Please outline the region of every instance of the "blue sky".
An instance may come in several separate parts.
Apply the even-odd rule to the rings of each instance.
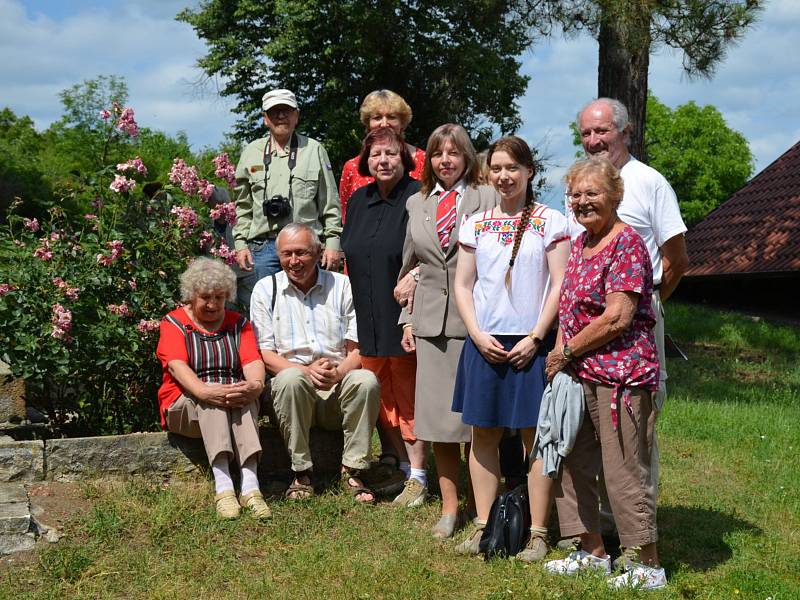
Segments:
[[[194,84],[203,77],[193,64],[204,52],[204,45],[188,25],[174,21],[174,15],[185,7],[199,4],[191,0],[23,0],[0,0],[0,105],[31,117],[41,129],[60,116],[59,91],[73,84],[105,73],[125,76],[130,90],[129,105],[134,106],[139,124],[169,132],[185,131],[194,148],[218,144],[236,118],[229,112],[232,102],[217,95],[212,81],[201,88]],[[692,99],[699,104],[715,104],[730,125],[745,135],[755,156],[757,170],[762,169],[800,139],[800,71],[797,58],[797,33],[800,29],[800,0],[772,0],[758,23],[738,46],[733,47],[712,80],[689,80],[682,72],[680,53],[661,49],[651,59],[649,86],[664,104],[674,107]],[[597,45],[589,36],[583,36],[566,40],[559,37],[540,43],[522,56],[523,71],[532,77],[526,94],[519,102],[524,125],[520,132],[529,142],[543,147],[554,163],[547,176],[556,183],[574,155],[568,124],[579,107],[596,94]],[[410,140],[421,145],[425,140]]]

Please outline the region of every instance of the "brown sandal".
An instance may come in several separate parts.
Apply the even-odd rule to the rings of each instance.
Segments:
[[[295,473],[294,477],[291,483],[284,493],[284,498],[291,500],[303,500],[311,497],[315,494],[313,485],[312,472],[310,470]],[[308,477],[309,483],[307,484],[303,483],[299,480],[304,477]]]
[[[372,490],[364,485],[357,471],[344,470],[341,474],[341,486],[343,490],[349,492],[356,502],[363,504],[374,504],[376,501],[376,495]],[[358,497],[363,494],[367,494],[373,497],[369,500],[362,500]]]

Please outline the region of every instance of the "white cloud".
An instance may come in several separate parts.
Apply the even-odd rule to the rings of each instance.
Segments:
[[[3,102],[19,113],[30,115],[39,127],[45,127],[61,115],[58,92],[78,82],[104,74],[122,75],[129,86],[129,104],[135,108],[140,125],[175,133],[180,130],[186,131],[190,141],[197,147],[217,144],[235,119],[228,110],[232,102],[222,101],[216,95],[201,97],[194,93],[189,82],[197,80],[198,72],[193,63],[204,53],[204,45],[187,24],[175,22],[174,16],[185,2],[159,3],[151,0],[102,7],[56,20],[34,9],[28,13],[16,0],[0,0],[0,11],[5,17],[0,27],[0,53],[5,58],[0,65],[0,79],[5,89]]]
[[[730,126],[739,131],[748,139],[760,171],[800,139],[800,73],[796,66],[796,33],[800,27],[800,3],[795,0],[779,0],[768,3],[760,21],[745,36],[739,44],[732,46],[712,79],[690,79],[684,75],[680,52],[662,48],[651,56],[649,86],[663,103],[673,107],[693,100],[701,105],[712,104],[718,108]],[[560,179],[576,153],[568,126],[583,103],[596,95],[597,43],[587,35],[564,40],[561,36],[534,47],[534,54],[524,61],[523,72],[534,77],[520,103],[524,125],[520,132],[529,142],[536,143],[546,137],[548,151],[556,163],[547,173],[548,181],[557,188],[547,196],[552,202],[561,203]]]
[[[184,129],[195,147],[217,144],[236,119],[229,111],[234,102],[211,93],[199,96],[190,84],[200,74],[193,64],[206,50],[190,26],[175,21],[173,16],[187,5],[198,6],[198,0],[26,0],[0,0],[0,82],[3,104],[32,117],[40,128],[46,126],[62,114],[57,92],[76,83],[105,73],[125,76],[140,124],[172,133]],[[800,75],[796,66],[796,33],[800,28],[800,3],[795,0],[771,0],[761,20],[728,55],[712,80],[688,80],[682,73],[680,54],[663,49],[651,57],[650,86],[661,100],[672,107],[690,101],[717,106],[732,127],[742,132],[751,144],[760,170],[798,140],[800,117]],[[523,123],[520,133],[533,144],[544,144],[555,165],[546,176],[555,185],[575,154],[568,125],[581,105],[596,94],[597,44],[587,34],[564,40],[560,35],[541,42],[523,57],[523,72],[532,76],[526,95],[519,101]]]

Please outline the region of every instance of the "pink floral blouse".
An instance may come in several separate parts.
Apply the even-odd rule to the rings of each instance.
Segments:
[[[613,387],[615,401],[612,405],[612,420],[616,431],[618,423],[618,405],[621,398],[627,410],[631,413],[629,387],[639,387],[654,391],[658,388],[659,366],[654,334],[655,318],[651,303],[653,289],[651,261],[643,240],[631,226],[626,227],[599,252],[588,259],[582,256],[587,233],[582,233],[573,246],[564,277],[559,304],[559,322],[565,344],[605,311],[607,294],[615,292],[632,292],[640,295],[631,326],[621,335],[602,346],[583,355],[575,361],[576,373],[581,379]]]

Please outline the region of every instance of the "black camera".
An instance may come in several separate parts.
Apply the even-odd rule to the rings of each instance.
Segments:
[[[287,197],[280,195],[274,195],[273,197],[263,202],[263,210],[264,214],[273,219],[288,217],[291,213],[291,203]]]

